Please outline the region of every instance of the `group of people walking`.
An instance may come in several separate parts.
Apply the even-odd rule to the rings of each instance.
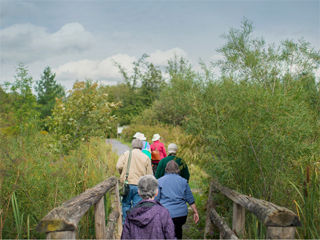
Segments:
[[[142,133],[136,133],[132,142],[132,150],[126,152],[120,156],[116,166],[120,174],[120,185],[126,185],[128,188],[127,194],[122,197],[123,225],[122,239],[182,239],[182,227],[187,220],[188,208],[186,203],[188,203],[193,211],[193,217],[196,224],[199,220],[199,217],[194,198],[188,183],[190,176],[187,165],[182,159],[176,156],[178,148],[176,144],[172,143],[168,145],[168,156],[163,143],[159,141],[161,137],[157,134],[153,135],[151,146]]]

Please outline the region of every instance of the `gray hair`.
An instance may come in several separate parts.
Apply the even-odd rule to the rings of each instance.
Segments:
[[[143,147],[143,142],[139,139],[133,139],[131,143],[132,148],[135,149],[140,149],[140,151]]]
[[[149,199],[155,196],[158,188],[158,182],[154,176],[150,175],[141,176],[138,182],[138,189],[140,197],[144,199]]]
[[[180,169],[178,164],[173,160],[172,160],[168,162],[165,169],[165,173],[178,174],[180,174]]]

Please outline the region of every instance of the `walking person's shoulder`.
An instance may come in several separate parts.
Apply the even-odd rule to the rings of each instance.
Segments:
[[[135,149],[134,148],[133,153],[135,157],[141,159],[139,160],[144,161],[149,160],[150,161],[149,157],[144,153],[140,150],[139,149]]]
[[[126,151],[119,156],[118,161],[118,162],[123,161],[129,156],[129,150]]]

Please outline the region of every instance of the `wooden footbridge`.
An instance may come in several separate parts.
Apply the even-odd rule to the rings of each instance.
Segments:
[[[264,223],[267,228],[266,239],[294,239],[295,235],[295,228],[302,226],[297,214],[286,208],[278,206],[276,204],[244,195],[219,184],[218,181],[212,181],[210,188],[207,209],[206,224],[204,238],[208,232],[212,231],[215,225],[219,230],[221,239],[236,239],[245,237],[245,215],[247,210],[254,214],[258,219]],[[119,195],[118,181],[116,177],[111,177],[106,180],[89,189],[81,194],[64,203],[60,206],[50,211],[40,222],[37,227],[37,231],[46,233],[46,239],[76,239],[78,224],[81,218],[93,204],[94,208],[95,220],[96,239],[120,239],[122,230],[122,214]],[[213,195],[220,192],[234,202],[232,228],[229,228],[222,218],[214,209]],[[106,226],[105,213],[104,197],[107,192],[111,192],[112,206],[113,211],[109,214]]]

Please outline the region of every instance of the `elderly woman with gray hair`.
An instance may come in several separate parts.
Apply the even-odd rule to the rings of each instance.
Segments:
[[[169,211],[158,202],[154,200],[155,197],[158,193],[158,183],[156,179],[151,175],[147,175],[140,178],[138,182],[138,192],[140,196],[143,200],[136,205],[132,208],[127,211],[127,216],[123,228],[121,239],[175,239],[174,225],[169,213]]]
[[[199,217],[194,198],[188,183],[186,179],[181,177],[179,174],[180,173],[179,166],[173,159],[167,163],[165,170],[165,175],[158,179],[158,194],[155,198],[155,200],[159,201],[164,207],[168,209],[175,226],[175,235],[177,239],[182,239],[182,227],[185,223],[187,218],[188,210],[186,203],[188,203],[192,209],[194,213],[194,220],[196,224],[199,220]]]

